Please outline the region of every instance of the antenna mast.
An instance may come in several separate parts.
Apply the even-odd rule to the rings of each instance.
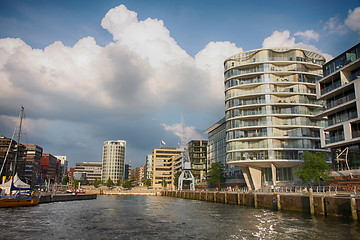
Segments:
[[[179,191],[183,190],[183,185],[184,181],[190,181],[190,190],[194,191],[195,190],[194,177],[191,171],[191,162],[189,157],[188,146],[187,147],[185,128],[184,121],[182,113],[181,114],[181,123],[183,132],[182,135],[181,139],[183,152],[182,153],[182,171],[179,177],[178,182],[178,189]]]

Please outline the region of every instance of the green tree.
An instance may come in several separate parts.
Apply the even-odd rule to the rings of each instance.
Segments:
[[[163,178],[161,185],[165,188],[167,185],[167,181],[164,179]]]
[[[295,175],[299,177],[299,178],[303,184],[309,184],[312,182],[317,182],[320,187],[320,181],[326,181],[329,177],[329,166],[327,162],[326,161],[326,154],[317,152],[316,153],[312,153],[308,151],[307,150],[303,156],[302,155],[303,160],[303,164],[295,174]]]
[[[114,184],[115,183],[111,180],[110,176],[107,181],[106,186],[109,188],[113,186]]]
[[[69,176],[67,175],[63,178],[62,183],[62,185],[67,185],[69,181]]]
[[[214,162],[216,163],[212,163],[212,165],[210,169],[208,171],[208,177],[206,180],[208,184],[212,187],[217,186],[220,188],[220,184],[224,182],[225,182],[224,172],[222,164],[219,162]]]
[[[124,182],[122,185],[122,187],[129,189],[130,189],[132,185],[135,181],[135,179],[133,178],[130,179],[125,181]]]
[[[121,186],[123,181],[120,177],[117,181],[116,185],[119,186]]]
[[[147,186],[151,186],[151,179],[147,179],[145,182],[146,187]]]
[[[99,180],[96,178],[95,178],[94,182],[94,186],[96,189],[99,185]]]
[[[72,184],[73,187],[77,187],[79,183],[79,181],[75,179],[73,179]]]
[[[181,171],[177,171],[174,176],[174,184],[177,189],[178,187],[178,180],[181,174]]]

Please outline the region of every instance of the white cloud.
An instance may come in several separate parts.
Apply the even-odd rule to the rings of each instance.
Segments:
[[[290,33],[288,30],[282,31],[284,32],[274,31],[273,34],[269,37],[265,38],[263,42],[263,48],[280,47],[296,47],[311,50],[321,54],[325,57],[327,61],[332,59],[334,57],[331,55],[326,53],[322,53],[321,50],[320,50],[313,45],[304,43],[305,42],[299,42],[297,43],[295,38],[294,37],[290,37]]]
[[[73,46],[65,46],[60,40],[42,49],[33,49],[22,40],[10,38],[0,39],[0,108],[2,115],[0,119],[0,128],[8,129],[9,121],[5,116],[14,116],[14,112],[23,104],[30,119],[33,133],[41,135],[37,137],[39,141],[55,147],[61,145],[80,146],[92,152],[90,139],[101,143],[109,138],[124,138],[145,139],[144,132],[149,136],[160,133],[151,120],[153,114],[159,111],[165,112],[169,109],[178,107],[193,114],[218,116],[224,113],[224,94],[223,63],[224,59],[243,50],[228,42],[211,42],[193,58],[178,46],[161,20],[147,18],[145,21],[139,21],[135,12],[128,10],[122,5],[108,11],[101,24],[113,35],[114,41],[103,47],[98,45],[93,37],[86,37],[80,40]],[[186,127],[188,139],[201,138],[201,134],[196,131],[195,127]]]
[[[272,32],[274,33],[269,37],[265,38],[265,39],[263,42],[263,48],[280,47],[294,47],[296,46],[295,39],[294,37],[290,38],[290,32],[286,30],[282,32],[276,31]]]
[[[183,128],[181,124],[165,125],[167,124],[162,123],[161,125],[164,129],[166,131],[170,132],[181,139],[183,139],[184,132]],[[204,139],[204,136],[200,133],[198,132],[194,126],[189,126],[191,127],[185,127],[185,137],[187,142],[189,142],[191,140],[199,140]]]
[[[358,32],[360,32],[360,7],[358,7],[353,10],[350,9],[348,12],[348,16],[346,20],[345,21],[345,25],[351,29],[352,30]]]
[[[170,61],[176,58],[187,58],[189,57],[184,50],[180,48],[174,39],[170,35],[162,20],[148,18],[144,21],[138,21],[137,17],[137,13],[128,10],[124,5],[121,5],[112,9],[106,14],[101,23],[102,27],[106,29],[113,35],[113,39],[117,42],[125,45],[140,56],[148,59],[153,66],[158,66],[161,64],[166,64]]]
[[[317,42],[318,42],[320,35],[318,33],[313,30],[307,30],[304,32],[298,32],[293,35],[295,36],[299,36],[303,37],[305,41],[309,41],[313,40]]]

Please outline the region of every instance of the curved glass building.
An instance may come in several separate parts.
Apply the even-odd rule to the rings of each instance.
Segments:
[[[241,166],[247,185],[249,189],[256,189],[266,186],[293,183],[296,169],[302,161],[301,156],[306,150],[313,151],[328,151],[321,149],[320,138],[320,128],[326,123],[321,119],[316,119],[314,116],[323,110],[322,102],[316,100],[316,87],[315,82],[322,77],[322,66],[325,62],[325,57],[315,52],[303,49],[293,48],[269,48],[248,51],[237,54],[226,59],[224,63],[225,70],[226,140],[226,158],[228,164]]]

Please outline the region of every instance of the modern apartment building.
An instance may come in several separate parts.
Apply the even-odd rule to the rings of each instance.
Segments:
[[[195,179],[195,184],[197,184],[204,183],[206,179],[207,161],[207,147],[208,141],[206,140],[193,140],[188,143],[188,148],[189,156],[191,164],[191,171]]]
[[[322,147],[331,149],[333,168],[336,171],[347,171],[350,169],[360,169],[360,43],[323,65],[323,77],[317,83],[317,97],[322,100],[326,101],[323,111],[319,116],[327,116],[328,122],[328,126],[322,129]]]
[[[25,169],[24,178],[23,180],[27,183],[31,185],[35,185],[39,183],[40,175],[40,163],[42,156],[43,150],[44,149],[37,145],[25,145],[26,148],[25,153]]]
[[[228,165],[226,161],[226,130],[225,117],[224,117],[205,131],[203,132],[208,134],[207,157],[207,171],[211,166],[211,164],[215,162],[219,162],[223,165],[224,169],[224,173],[227,185],[240,187],[244,185],[244,181],[242,172],[239,166],[232,165]]]
[[[104,142],[102,158],[102,173],[101,178],[103,182],[105,182],[110,178],[115,184],[119,179],[122,180],[124,179],[125,162],[126,142],[126,141],[122,140],[115,140],[111,141],[106,141]]]
[[[294,181],[294,171],[302,162],[302,154],[307,150],[314,152],[319,151],[328,151],[320,148],[320,128],[324,126],[324,121],[315,119],[314,116],[323,110],[323,106],[316,100],[316,81],[322,77],[322,66],[325,62],[325,58],[316,52],[297,48],[268,48],[243,52],[230,57],[224,61],[225,75],[226,159],[228,164],[240,166],[243,172],[246,183],[249,189],[258,189],[264,186],[290,183]]]
[[[100,180],[101,179],[102,167],[102,163],[100,162],[84,162],[82,163],[76,163],[75,170],[75,172],[80,173],[85,173],[86,175],[86,179],[89,184],[94,184],[95,180],[96,179]]]
[[[158,189],[163,187],[162,183],[165,181],[166,182],[166,186],[170,186],[169,187],[173,186],[174,162],[174,157],[181,154],[183,151],[182,149],[178,149],[169,147],[163,147],[159,149],[153,149],[152,154],[152,184],[151,184],[154,189]]]

